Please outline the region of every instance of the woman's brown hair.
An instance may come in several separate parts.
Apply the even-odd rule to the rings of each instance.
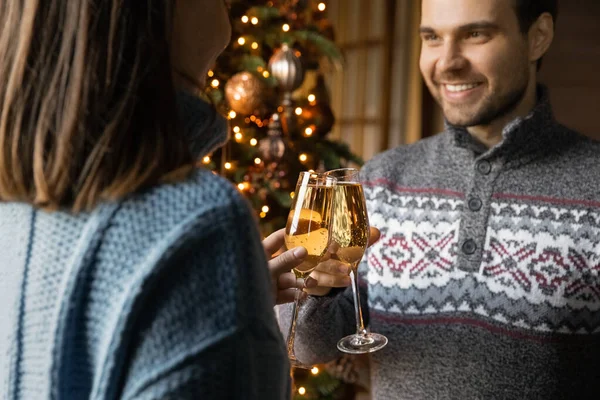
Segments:
[[[0,0],[0,200],[26,202],[45,209],[67,208],[74,211],[89,210],[101,201],[117,199],[157,183],[167,174],[193,162],[178,125],[168,48],[172,0]]]

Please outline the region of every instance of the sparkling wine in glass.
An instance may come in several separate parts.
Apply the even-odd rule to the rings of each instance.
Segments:
[[[285,233],[285,240],[286,248],[290,249],[300,246],[305,247],[308,254],[303,263],[293,269],[296,279],[307,277],[315,268],[327,251],[330,241],[330,229],[332,213],[332,204],[333,192],[336,182],[335,177],[309,172],[301,172],[298,179],[294,196],[288,217]],[[292,320],[289,330],[287,344],[288,355],[291,365],[300,368],[310,368],[297,361],[294,351],[294,342],[299,306],[299,300],[302,290],[297,288],[292,314]]]
[[[345,337],[339,341],[337,346],[340,351],[353,354],[358,354],[374,352],[384,347],[388,341],[386,337],[380,334],[368,332],[364,325],[359,293],[358,274],[358,266],[368,245],[369,233],[369,224],[363,188],[359,181],[359,171],[351,167],[329,171],[325,174],[336,178],[336,184],[334,190],[331,235],[332,247],[336,249],[336,255],[339,260],[348,264],[351,268],[350,276],[352,281],[356,322],[356,333]]]

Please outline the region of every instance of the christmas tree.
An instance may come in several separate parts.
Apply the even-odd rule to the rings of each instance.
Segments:
[[[255,208],[260,219],[262,231],[265,235],[285,226],[287,216],[299,172],[309,170],[328,170],[345,166],[350,162],[361,164],[361,159],[350,152],[347,144],[327,138],[335,119],[329,103],[329,96],[324,76],[340,67],[342,58],[339,50],[334,43],[333,28],[326,16],[326,3],[308,0],[230,0],[229,4],[232,28],[232,41],[209,73],[207,95],[220,111],[229,118],[232,139],[223,149],[203,159],[203,163],[234,182]]]
[[[326,74],[335,72],[342,64],[342,56],[334,41],[333,27],[327,17],[326,2],[306,0],[229,0],[232,31],[232,41],[209,73],[207,96],[220,112],[229,119],[232,139],[225,147],[201,160],[203,164],[231,180],[250,201],[258,214],[262,232],[266,235],[285,226],[296,182],[299,172],[309,170],[321,171],[343,167],[350,163],[362,164],[362,160],[351,152],[345,143],[327,138],[335,121],[325,80]],[[316,366],[311,370],[293,370],[294,398],[305,399],[353,399],[354,386],[339,373],[339,362],[325,366]]]

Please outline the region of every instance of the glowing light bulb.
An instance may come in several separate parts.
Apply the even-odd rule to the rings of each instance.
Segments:
[[[268,209],[270,208],[266,205],[262,207],[262,212],[267,213],[268,213],[270,209]]]
[[[307,161],[308,157],[306,154],[302,154],[299,156],[299,160],[302,162],[303,162]]]
[[[254,159],[254,163],[257,165],[259,165],[262,161],[261,159],[257,157],[257,158]]]
[[[282,30],[285,32],[287,32],[291,29],[290,28],[289,24],[285,24],[282,26]]]
[[[214,72],[211,70],[209,70],[207,74],[209,77],[213,77],[214,76]]]
[[[317,375],[319,373],[319,369],[317,367],[313,367],[311,370],[311,372],[313,375]]]
[[[259,46],[257,42],[253,42],[251,45],[251,48],[255,50],[258,49]]]
[[[244,37],[240,37],[239,39],[238,37],[238,44],[240,45],[244,45],[246,41]]]
[[[316,100],[316,96],[314,94],[310,94],[308,97],[308,101],[312,103],[313,102]]]
[[[237,185],[239,190],[244,190],[245,188],[245,184],[241,183]]]
[[[305,395],[306,393],[306,389],[304,387],[300,387],[298,390],[298,393],[301,395]]]
[[[319,11],[324,11],[326,8],[326,4],[324,3],[319,3],[318,6]]]
[[[205,156],[203,159],[203,163],[205,164],[209,164],[211,162],[211,158],[209,156]]]
[[[299,116],[300,115],[301,115],[303,110],[302,109],[301,107],[297,107],[295,110],[295,114]]]
[[[249,17],[245,15],[241,17],[242,22],[244,23],[248,23],[249,19]]]
[[[307,136],[311,136],[313,133],[313,129],[311,127],[307,127],[305,130],[305,135]]]
[[[250,141],[250,145],[252,146],[256,146],[258,143],[257,139],[253,138]]]
[[[235,140],[239,142],[240,141],[244,138],[243,137],[242,133],[236,133],[235,136]]]
[[[257,17],[253,17],[251,20],[251,22],[253,25],[257,25],[259,21]]]
[[[235,126],[233,129],[234,134],[235,133],[239,133],[241,130],[239,126]]]
[[[261,212],[260,215],[261,218],[265,218],[267,214],[265,212]]]
[[[236,118],[237,115],[235,111],[234,112],[233,110],[229,112],[229,118],[233,119]]]
[[[215,88],[219,87],[220,83],[219,80],[215,79],[213,79],[211,83],[211,86]]]
[[[269,72],[265,70],[263,73],[263,77],[266,78],[267,78],[271,75],[270,74]]]
[[[232,164],[230,162],[226,162],[224,165],[224,168],[228,170],[230,170],[232,168]]]
[[[291,198],[293,199],[295,196],[295,192],[291,192],[290,195]]]

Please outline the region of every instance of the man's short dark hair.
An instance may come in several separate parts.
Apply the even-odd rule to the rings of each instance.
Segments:
[[[523,34],[527,34],[532,25],[538,18],[542,14],[546,12],[550,13],[553,18],[554,23],[556,23],[558,12],[558,0],[515,0],[515,9],[519,24],[520,29]],[[541,63],[542,59],[540,58],[537,63],[537,69],[541,68]]]

